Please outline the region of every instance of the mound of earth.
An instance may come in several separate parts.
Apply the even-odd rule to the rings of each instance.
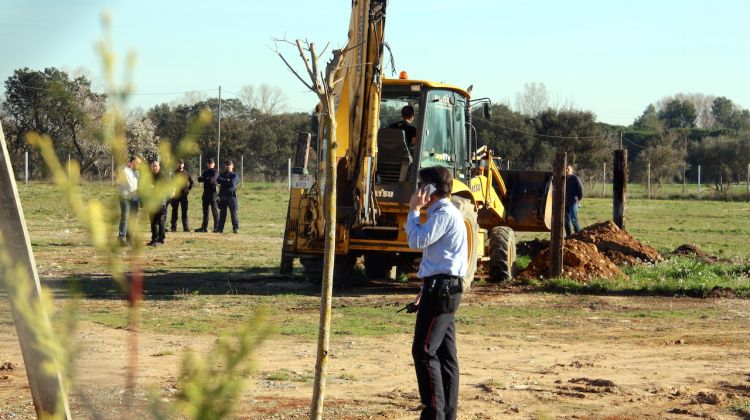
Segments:
[[[599,251],[605,255],[613,262],[618,265],[636,265],[646,263],[654,263],[663,259],[657,250],[650,246],[643,244],[637,240],[625,230],[621,229],[612,221],[607,221],[588,226],[570,238],[584,242],[594,244]]]
[[[594,244],[574,239],[565,240],[563,255],[563,276],[582,283],[594,278],[614,278],[626,275],[608,258],[599,252]],[[549,277],[550,265],[550,248],[548,247],[536,255],[527,268],[518,273],[516,277],[528,279]]]
[[[715,262],[719,260],[717,257],[707,253],[700,249],[697,245],[693,244],[683,244],[676,248],[672,253],[673,255],[682,256],[686,256],[693,257],[701,261],[706,262]]]

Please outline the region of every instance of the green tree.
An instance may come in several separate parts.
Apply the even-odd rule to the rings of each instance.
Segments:
[[[491,115],[490,120],[486,120],[478,110],[473,116],[473,123],[477,130],[477,146],[487,145],[494,152],[495,156],[499,157],[504,161],[511,161],[513,169],[540,169],[540,165],[545,168],[551,160],[552,150],[547,142],[538,141],[534,135],[534,126],[521,114],[510,109],[507,105],[499,104],[493,104],[491,108]]]
[[[673,99],[665,104],[664,108],[659,111],[658,116],[665,124],[666,128],[692,128],[696,126],[697,114],[694,104],[688,100]]]
[[[69,154],[79,162],[82,174],[98,170],[106,156],[105,150],[97,133],[105,110],[105,95],[94,93],[91,89],[91,82],[84,76],[71,79],[67,73],[54,68],[47,68],[42,71],[34,71],[26,68],[16,70],[5,82],[6,93],[3,103],[4,111],[15,123],[8,137],[13,137],[12,146],[27,149],[24,139],[26,133],[33,132],[49,135],[52,139],[58,156],[62,158]],[[39,161],[39,154],[33,153],[32,158],[35,162]]]
[[[725,97],[717,97],[713,102],[711,110],[715,123],[714,128],[727,128],[735,130],[741,130],[750,126],[750,113],[746,110],[741,109],[730,100]]]
[[[636,158],[634,171],[636,176],[640,175],[646,183],[648,174],[648,166],[650,163],[650,172],[651,178],[657,182],[659,191],[662,190],[664,183],[671,181],[676,177],[680,175],[685,167],[686,150],[685,143],[687,140],[683,134],[673,130],[671,131],[662,131],[652,138],[647,147]]]

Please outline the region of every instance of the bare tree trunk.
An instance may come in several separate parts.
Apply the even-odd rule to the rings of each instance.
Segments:
[[[313,396],[310,419],[322,419],[329,356],[331,311],[334,266],[336,242],[336,185],[337,179],[336,168],[336,124],[332,107],[327,104],[328,114],[328,135],[325,160],[326,164],[325,172],[324,209],[326,223],[324,232],[325,238],[324,263],[321,291],[321,302],[317,356],[315,370],[315,380],[313,390]]]

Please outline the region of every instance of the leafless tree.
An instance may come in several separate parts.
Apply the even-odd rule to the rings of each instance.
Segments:
[[[187,91],[181,96],[176,98],[170,102],[171,107],[175,107],[181,105],[193,105],[200,102],[205,101],[208,97],[206,93],[202,91]]]
[[[263,82],[260,86],[246,85],[240,89],[240,99],[244,104],[250,108],[258,109],[261,113],[268,114],[276,114],[280,112],[285,105],[286,99],[280,87],[276,86],[271,86]]]
[[[276,47],[277,54],[297,78],[310,90],[318,96],[323,117],[321,122],[326,128],[325,151],[325,187],[323,193],[323,211],[326,221],[324,231],[325,242],[318,344],[310,419],[322,419],[329,353],[332,294],[336,236],[336,196],[337,166],[336,158],[337,152],[335,87],[340,81],[342,64],[348,49],[332,50],[333,57],[327,64],[324,71],[320,70],[318,65],[319,57],[313,42],[297,40],[295,44],[306,69],[306,78],[302,77]]]
[[[548,109],[550,97],[549,93],[544,83],[531,82],[524,85],[524,89],[516,94],[516,111],[526,116],[533,117]]]

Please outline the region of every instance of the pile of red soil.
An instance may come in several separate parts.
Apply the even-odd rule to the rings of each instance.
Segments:
[[[616,266],[621,265],[636,265],[661,261],[662,257],[654,248],[641,243],[626,231],[617,227],[613,222],[607,221],[586,227],[578,233],[565,240],[563,254],[563,276],[581,282],[585,282],[593,278],[614,278],[626,275]],[[518,278],[544,278],[549,276],[550,262],[548,241],[536,240],[527,246],[533,257],[528,267],[517,274]],[[543,250],[533,255],[533,251],[546,244]]]
[[[613,262],[618,265],[639,265],[645,263],[654,263],[663,259],[657,250],[650,246],[643,244],[637,240],[625,230],[621,229],[611,221],[599,223],[587,227],[571,237],[580,241],[594,244],[599,251],[605,255]]]
[[[575,239],[565,240],[563,252],[563,276],[582,283],[594,278],[613,278],[625,275],[611,260],[599,252],[594,244],[583,242]],[[518,273],[516,277],[529,279],[536,278],[549,278],[550,266],[550,249],[549,247],[536,255],[527,268]]]

